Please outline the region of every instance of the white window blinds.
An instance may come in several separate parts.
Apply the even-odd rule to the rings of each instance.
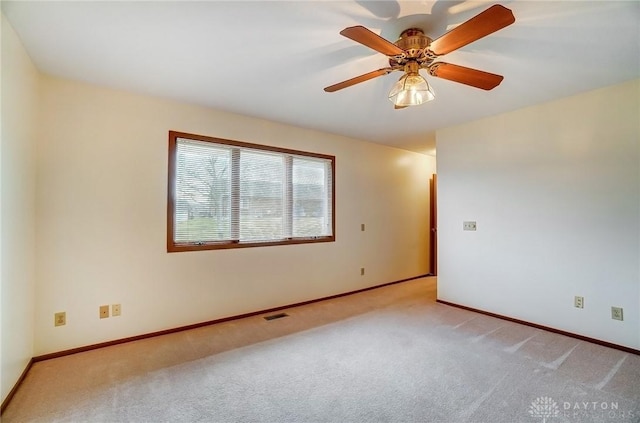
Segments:
[[[187,140],[180,140],[177,145],[176,158],[176,177],[175,226],[175,242],[194,243],[227,240],[231,238],[231,149],[214,146],[209,143]]]

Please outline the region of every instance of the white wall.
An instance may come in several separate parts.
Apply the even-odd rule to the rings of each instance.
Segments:
[[[439,298],[448,301],[634,348],[640,348],[640,118],[640,81],[636,80],[584,94],[442,130],[437,132],[439,245]],[[614,321],[610,316],[610,306],[624,307],[624,322]],[[477,220],[477,232],[462,232],[464,220]],[[575,295],[585,297],[585,309],[573,308]]]
[[[49,77],[43,77],[42,134],[39,144],[37,198],[38,250],[35,355],[42,354],[322,297],[428,273],[429,177],[435,167],[434,158],[407,151],[159,99],[110,90]],[[320,153],[336,155],[336,243],[328,243],[167,254],[166,247],[167,157],[169,129]],[[101,304],[122,303],[122,316],[99,320],[98,309]],[[53,328],[53,313],[67,311],[67,326]],[[360,223],[366,223],[366,232],[360,232]],[[366,276],[360,276],[360,267],[366,267]]]
[[[1,397],[0,402],[4,400],[24,370],[33,354],[35,265],[35,183],[36,177],[35,156],[39,76],[12,27],[2,15],[1,20],[1,133],[0,156],[0,277],[1,316],[0,373]]]

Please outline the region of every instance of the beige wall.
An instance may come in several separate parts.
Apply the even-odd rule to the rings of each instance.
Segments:
[[[38,235],[35,355],[42,354],[322,297],[428,273],[428,180],[435,167],[435,158],[384,146],[169,101],[110,90],[49,77],[43,77],[42,132],[38,149],[37,218]],[[169,129],[319,153],[336,155],[336,243],[328,243],[167,254],[166,249],[167,141]],[[100,304],[122,303],[122,316],[100,320],[97,315]],[[67,326],[54,328],[52,322],[54,311],[67,311]],[[360,232],[360,223],[366,223],[366,232]],[[360,267],[366,267],[366,276],[360,276]]]
[[[0,371],[1,401],[3,401],[22,373],[33,354],[35,265],[35,183],[36,177],[35,156],[39,76],[12,27],[2,15],[1,20],[1,123],[0,166],[0,276],[1,318]]]
[[[437,131],[439,246],[439,298],[445,300],[638,349],[640,345],[640,140],[640,81],[636,80],[595,91]],[[611,320],[611,306],[624,307],[624,322]],[[477,221],[477,232],[463,232],[462,221]],[[584,296],[584,309],[573,307],[574,296]]]

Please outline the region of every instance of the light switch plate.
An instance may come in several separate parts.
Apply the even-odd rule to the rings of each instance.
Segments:
[[[476,231],[477,227],[476,221],[464,221],[463,224],[463,230],[466,231]]]

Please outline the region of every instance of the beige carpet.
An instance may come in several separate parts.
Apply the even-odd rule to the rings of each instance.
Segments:
[[[36,363],[4,414],[1,421],[5,422],[263,422],[640,422],[640,357],[635,355],[436,303],[435,298],[436,278],[425,278],[341,298],[286,310],[288,317],[267,322],[259,316]]]

